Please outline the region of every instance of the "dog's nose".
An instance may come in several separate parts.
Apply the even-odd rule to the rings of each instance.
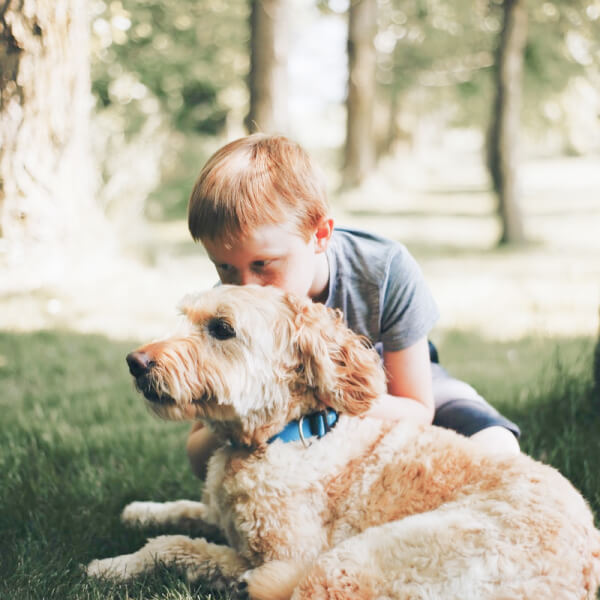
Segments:
[[[126,360],[131,374],[135,377],[142,375],[148,371],[152,365],[152,359],[147,353],[134,351],[127,355]]]

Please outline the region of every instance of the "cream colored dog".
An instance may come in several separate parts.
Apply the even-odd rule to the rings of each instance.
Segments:
[[[340,599],[593,599],[600,581],[600,537],[587,504],[570,483],[555,470],[525,456],[503,458],[486,455],[468,439],[448,430],[357,417],[387,388],[378,355],[344,326],[338,315],[323,306],[289,296],[273,288],[223,286],[183,301],[188,330],[176,337],[144,346],[127,357],[138,388],[158,415],[168,419],[201,419],[222,438],[223,444],[210,461],[202,502],[181,501],[169,503],[134,502],[124,509],[123,520],[131,524],[171,524],[192,519],[223,532],[227,546],[182,536],[159,536],[133,554],[91,562],[87,569],[91,575],[125,579],[151,570],[157,562],[179,566],[188,576],[239,593],[246,585],[252,599]],[[337,424],[321,437],[287,442],[272,438],[289,424],[323,410],[329,406],[339,413]]]

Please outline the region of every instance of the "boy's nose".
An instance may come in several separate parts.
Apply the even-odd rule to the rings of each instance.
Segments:
[[[260,285],[261,284],[260,277],[250,271],[246,272],[240,272],[238,276],[239,279],[238,284],[239,285],[257,284]]]

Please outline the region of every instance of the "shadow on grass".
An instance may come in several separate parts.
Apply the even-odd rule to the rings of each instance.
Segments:
[[[29,334],[0,333],[0,382],[3,426],[0,430],[0,469],[4,476],[0,491],[0,534],[3,540],[0,555],[0,599],[85,599],[132,598],[159,599],[219,598],[185,584],[175,570],[161,568],[153,576],[116,586],[86,578],[80,566],[94,559],[138,550],[152,531],[139,532],[126,529],[118,519],[123,506],[133,500],[166,500],[200,497],[200,484],[189,472],[184,450],[188,424],[160,422],[147,411],[140,396],[133,389],[123,356],[136,344],[117,342],[101,337],[54,331]],[[490,401],[523,428],[523,450],[559,468],[589,500],[597,516],[600,510],[600,483],[595,475],[600,451],[598,404],[594,404],[591,372],[592,341],[588,339],[556,340],[526,339],[513,343],[493,343],[472,333],[449,332],[440,343],[442,362],[455,374],[474,384]]]

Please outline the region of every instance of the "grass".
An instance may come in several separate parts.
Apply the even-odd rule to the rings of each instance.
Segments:
[[[0,382],[3,424],[0,434],[0,471],[4,475],[0,493],[0,533],[3,548],[0,557],[0,596],[3,600],[89,598],[187,598],[190,590],[172,574],[166,571],[150,581],[116,589],[84,578],[79,565],[97,557],[129,552],[144,543],[146,534],[126,530],[119,524],[119,512],[132,499],[155,498],[159,500],[198,495],[199,486],[186,467],[183,443],[189,425],[159,422],[148,413],[134,391],[124,363],[124,356],[132,344],[112,342],[102,337],[50,332],[25,335],[0,334]]]
[[[189,425],[160,422],[149,414],[133,389],[123,358],[134,343],[116,342],[103,337],[54,331],[25,334],[0,333],[0,403],[2,407],[2,427],[0,431],[0,540],[0,596],[3,600],[136,599],[179,600],[220,598],[204,590],[191,588],[173,570],[163,569],[151,576],[124,586],[86,579],[80,567],[91,559],[130,552],[142,545],[149,532],[128,531],[119,523],[119,514],[124,505],[134,499],[164,500],[198,496],[200,487],[189,471],[184,455],[184,442]],[[600,516],[600,481],[595,474],[600,448],[600,404],[594,400],[591,381],[592,339],[545,340],[527,337],[517,343],[493,343],[472,333],[450,332],[439,343],[443,363],[482,391],[484,395],[523,428],[523,450],[556,466],[585,494],[596,514]]]

